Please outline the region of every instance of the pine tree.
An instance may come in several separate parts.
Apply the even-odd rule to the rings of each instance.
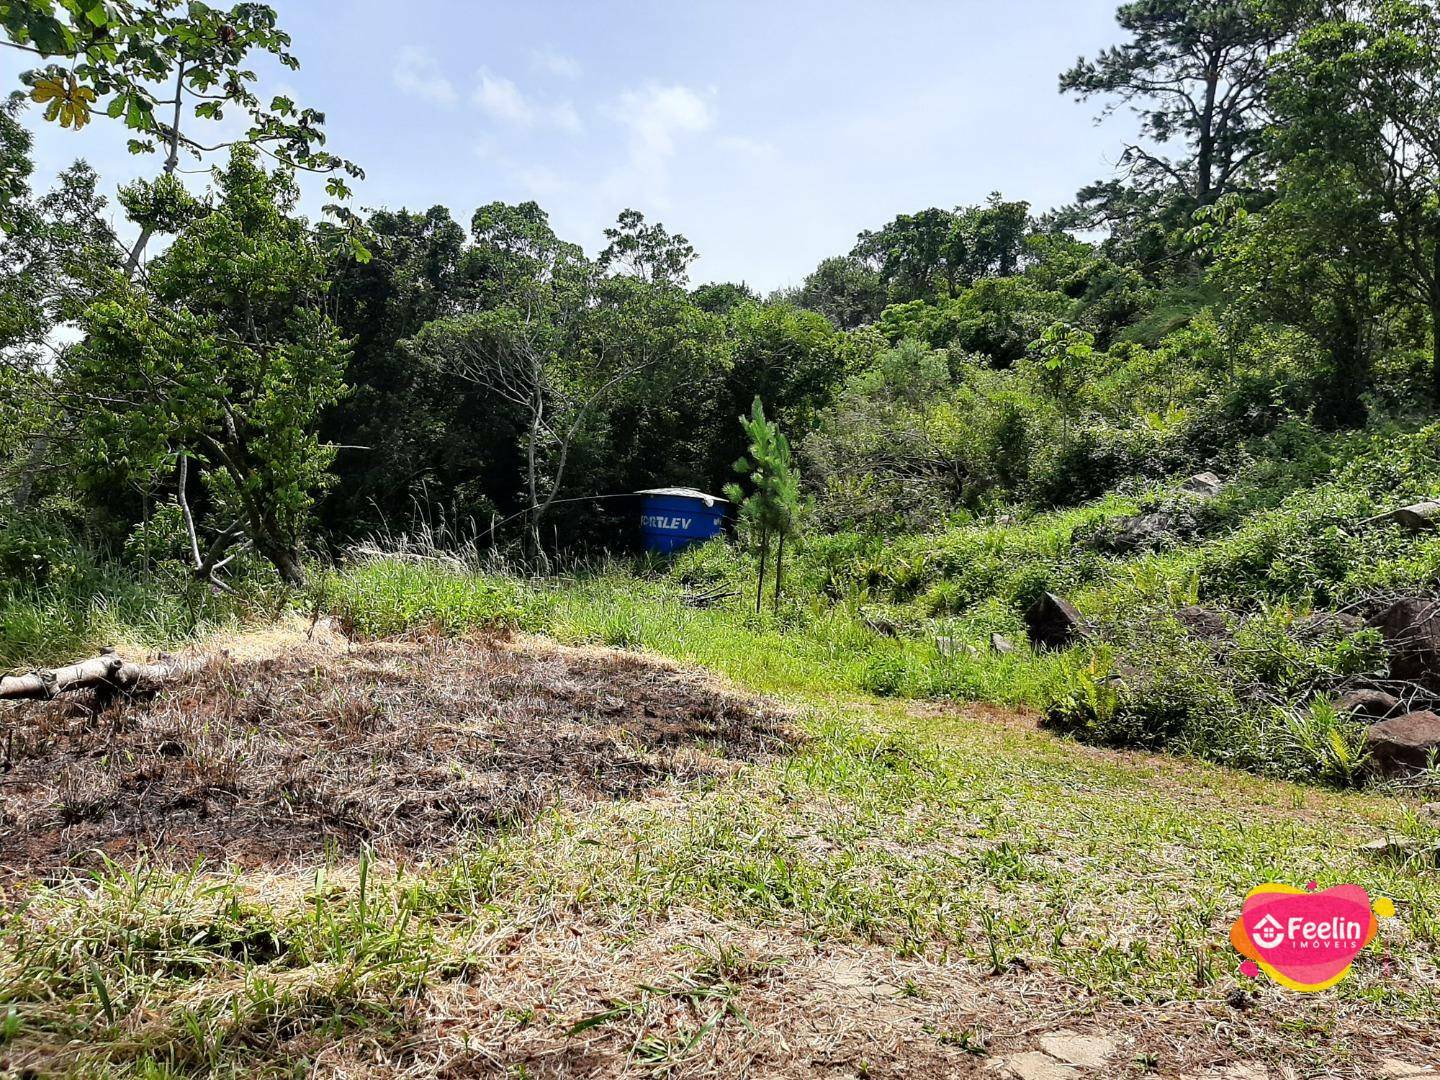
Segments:
[[[789,442],[775,424],[766,418],[760,398],[756,396],[750,417],[739,417],[740,422],[749,439],[748,456],[735,462],[734,471],[749,479],[752,490],[747,496],[739,483],[728,484],[725,490],[726,497],[739,505],[739,517],[758,544],[759,558],[755,612],[761,611],[767,565],[772,539],[776,546],[774,577],[774,606],[778,610],[781,594],[785,540],[796,533],[799,502],[799,480],[793,467]]]

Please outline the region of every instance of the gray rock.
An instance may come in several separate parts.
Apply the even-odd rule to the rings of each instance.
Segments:
[[[1413,1064],[1396,1058],[1382,1058],[1376,1075],[1384,1080],[1425,1080],[1440,1077],[1440,1073],[1433,1066]]]
[[[1027,610],[1024,617],[1030,642],[1037,647],[1057,649],[1067,647],[1087,635],[1079,613],[1068,601],[1047,591]]]
[[[862,614],[862,623],[870,630],[878,635],[893,638],[899,638],[900,632],[897,623],[887,615],[879,614]]]
[[[1014,1080],[1077,1080],[1083,1074],[1074,1067],[1067,1065],[1040,1051],[1031,1051],[997,1059],[990,1064],[990,1068],[998,1071],[1001,1076]]]
[[[937,650],[942,657],[953,657],[957,655],[978,656],[980,652],[973,645],[956,641],[952,636],[936,636],[935,643]]]
[[[1111,545],[1118,550],[1129,551],[1158,547],[1178,536],[1177,523],[1174,515],[1162,510],[1122,520],[1110,538]]]
[[[1389,671],[1391,679],[1418,683],[1428,689],[1440,691],[1440,602],[1426,598],[1407,598],[1396,602],[1374,621],[1390,649]]]
[[[1315,640],[1332,635],[1344,636],[1358,632],[1366,628],[1366,622],[1358,616],[1347,612],[1327,612],[1321,611],[1297,620],[1293,625],[1294,634],[1302,640]]]
[[[1090,545],[1100,551],[1125,553],[1158,548],[1193,535],[1197,529],[1192,515],[1173,510],[1155,510],[1143,514],[1109,520],[1095,529],[1089,541]]]
[[[1224,487],[1224,482],[1214,472],[1206,471],[1194,475],[1187,479],[1181,486],[1182,491],[1205,498],[1210,498],[1219,495]]]
[[[1070,1065],[1086,1068],[1101,1068],[1118,1050],[1115,1040],[1104,1036],[1084,1035],[1064,1029],[1040,1037],[1039,1042],[1042,1050],[1050,1056]]]
[[[1385,775],[1398,776],[1422,770],[1427,767],[1431,756],[1440,755],[1440,716],[1426,709],[1370,725],[1366,730],[1365,737],[1377,768]]]
[[[1002,655],[1011,654],[1016,651],[1016,646],[1006,637],[999,633],[992,633],[990,637],[990,646],[993,651]]]
[[[1417,862],[1429,866],[1435,866],[1440,855],[1440,846],[1411,838],[1403,838],[1379,838],[1362,845],[1358,850],[1363,854],[1375,859],[1400,863],[1410,863]]]
[[[1336,699],[1333,704],[1339,713],[1380,720],[1400,715],[1406,710],[1400,699],[1384,691],[1373,689],[1359,689],[1346,692]]]

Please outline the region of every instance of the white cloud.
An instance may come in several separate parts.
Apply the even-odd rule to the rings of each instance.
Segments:
[[[673,155],[677,136],[702,132],[713,124],[714,117],[709,105],[695,92],[681,85],[667,86],[652,85],[643,90],[627,92],[621,96],[613,112],[617,119],[630,129],[633,155],[638,159],[659,162]]]
[[[663,210],[669,208],[669,164],[682,138],[702,133],[714,126],[715,114],[708,102],[692,89],[679,84],[669,85],[650,84],[644,88],[623,93],[607,112],[629,132],[627,160],[606,179],[603,190],[610,200],[622,205],[641,204]]]
[[[571,132],[579,131],[582,126],[579,115],[571,103],[564,101],[551,104],[537,103],[528,98],[512,80],[483,69],[479,73],[479,81],[472,99],[476,106],[495,119],[522,127],[548,126]]]
[[[394,84],[404,93],[447,106],[455,105],[459,97],[453,84],[443,73],[434,57],[421,47],[407,46],[401,50],[393,74]]]
[[[582,71],[580,64],[573,57],[550,48],[532,50],[531,57],[532,66],[536,71],[559,78],[573,80],[580,78]]]

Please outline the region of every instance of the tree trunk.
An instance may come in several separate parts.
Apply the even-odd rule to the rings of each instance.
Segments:
[[[1429,304],[1432,339],[1431,383],[1435,400],[1440,403],[1440,237],[1433,239],[1432,260],[1429,294]]]
[[[540,522],[542,513],[538,492],[538,473],[537,444],[544,414],[543,398],[538,387],[533,387],[531,393],[531,412],[529,428],[526,439],[527,489],[530,504],[528,513],[529,527],[526,543],[531,557],[538,559],[541,551]]]
[[[184,89],[183,80],[186,70],[186,63],[182,60],[178,65],[175,87],[175,99],[173,119],[168,142],[168,153],[163,169],[163,175],[168,176],[173,175],[178,166],[178,149]],[[127,280],[133,280],[140,267],[140,262],[154,231],[150,225],[145,225],[127,256],[125,266],[125,275]]]
[[[763,594],[769,543],[768,533],[762,532],[761,538],[756,597],[756,615],[760,614],[762,607]]]
[[[781,595],[783,560],[783,554],[785,539],[785,534],[781,532],[778,539],[774,570],[773,610],[778,615]]]
[[[127,692],[152,688],[180,671],[180,665],[172,661],[150,664],[128,664],[112,652],[99,657],[58,668],[38,671],[24,675],[0,677],[0,700],[48,699],[59,693],[86,688],[106,687]]]
[[[287,585],[297,589],[304,589],[307,581],[301,560],[297,552],[284,544],[276,544],[271,552],[263,552],[276,568]]]
[[[1219,78],[1219,56],[1212,55],[1209,59],[1204,100],[1199,121],[1197,156],[1197,189],[1195,193],[1197,204],[1203,206],[1212,202],[1215,142],[1215,112]]]
[[[1368,386],[1370,367],[1368,346],[1360,314],[1347,295],[1336,290],[1334,326],[1329,336],[1330,370],[1325,400],[1320,403],[1320,420],[1328,426],[1344,429],[1363,426],[1367,417],[1363,395]]]

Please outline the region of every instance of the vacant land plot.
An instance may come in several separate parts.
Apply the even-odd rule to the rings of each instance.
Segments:
[[[153,699],[93,710],[50,702],[10,710],[1,861],[6,867],[0,974],[0,1072],[41,1075],[638,1076],[1346,1077],[1419,1075],[1440,1057],[1440,883],[1427,847],[1437,832],[1416,799],[1307,789],[1166,758],[1087,749],[1040,732],[1026,716],[821,696],[770,705],[701,675],[630,654],[492,637],[352,644],[281,636],[205,664]],[[1398,908],[1339,988],[1307,997],[1242,978],[1225,934],[1247,889],[1266,881],[1355,881]],[[1359,849],[1377,836],[1398,842],[1381,858]]]

